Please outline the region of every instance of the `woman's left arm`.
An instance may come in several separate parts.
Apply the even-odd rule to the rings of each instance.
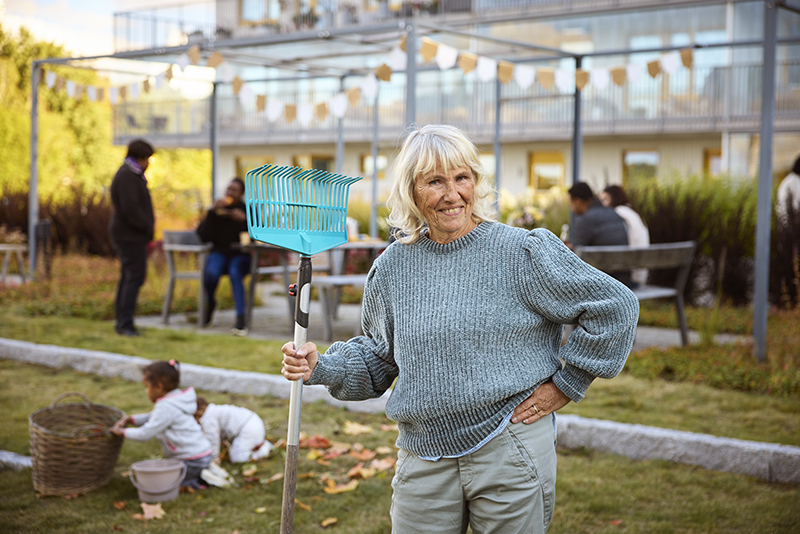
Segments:
[[[579,403],[594,378],[612,378],[621,372],[634,342],[639,310],[638,299],[625,285],[584,262],[571,251],[552,233],[544,229],[531,231],[524,244],[531,258],[531,272],[523,282],[531,305],[543,316],[556,323],[577,325],[559,352],[559,357],[565,362],[563,368],[552,377],[552,385],[542,395],[550,398],[553,405],[566,404],[564,397]],[[557,388],[558,393],[551,391],[551,387]]]

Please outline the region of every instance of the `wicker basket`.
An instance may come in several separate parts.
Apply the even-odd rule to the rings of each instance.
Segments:
[[[121,410],[109,406],[91,403],[83,394],[71,392],[58,396],[50,406],[32,413],[29,418],[30,444],[32,463],[33,488],[41,495],[61,495],[82,494],[104,486],[111,479],[123,441],[123,437],[112,434],[109,429],[120,418],[125,415]],[[58,405],[61,400],[69,396],[80,396],[84,402]]]

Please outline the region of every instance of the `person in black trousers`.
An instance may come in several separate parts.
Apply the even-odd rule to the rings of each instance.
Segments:
[[[115,301],[116,333],[126,336],[140,336],[139,332],[134,324],[134,316],[139,290],[145,280],[146,273],[147,243],[154,238],[154,214],[150,195],[144,173],[148,166],[150,158],[155,152],[152,146],[143,139],[132,140],[128,147],[128,152],[123,164],[117,172],[111,186],[111,198],[114,209],[109,228],[111,238],[121,262],[121,273]]]

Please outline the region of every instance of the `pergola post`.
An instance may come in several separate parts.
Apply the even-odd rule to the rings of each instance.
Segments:
[[[580,176],[582,153],[582,128],[581,105],[582,103],[581,92],[576,83],[574,98],[572,149],[572,185],[580,181]],[[575,64],[576,71],[581,68],[582,62],[582,57],[575,57]]]
[[[495,81],[495,121],[494,144],[495,168],[495,207],[499,216],[500,210],[500,196],[501,174],[501,152],[502,148],[500,139],[501,133],[501,89],[502,85],[498,77]]]
[[[210,102],[210,108],[209,112],[210,118],[210,146],[212,153],[211,193],[212,204],[216,193],[216,187],[218,178],[219,156],[218,117],[218,82],[214,81]],[[243,179],[245,177],[238,177]]]
[[[379,104],[380,90],[378,85],[375,97],[373,112],[373,129],[372,148],[371,146],[373,168],[372,177],[372,200],[370,214],[370,236],[375,239],[378,235],[377,226],[377,193],[378,171],[379,133]]]
[[[337,131],[336,154],[336,161],[335,166],[337,174],[341,174],[343,167],[344,150],[343,125],[343,117],[337,118]],[[340,91],[344,92],[345,87],[344,77],[340,77]]]
[[[406,36],[406,51],[407,55],[406,76],[406,110],[405,123],[407,127],[416,122],[416,34],[414,25],[407,22],[405,26]]]
[[[774,0],[766,0],[764,15],[764,35],[762,77],[762,98],[757,209],[754,303],[754,313],[753,330],[755,355],[760,362],[764,362],[766,358],[766,347],[771,226],[772,180],[772,166],[774,105],[777,9]]]
[[[39,216],[38,183],[38,88],[41,69],[39,62],[33,60],[31,75],[31,118],[30,141],[30,176],[29,183],[28,230],[29,266],[30,279],[34,279],[36,271],[37,251],[37,227]]]

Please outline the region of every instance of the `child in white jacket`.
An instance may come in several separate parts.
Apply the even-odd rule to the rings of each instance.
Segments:
[[[209,404],[203,397],[198,397],[195,418],[200,424],[203,432],[212,446],[212,458],[219,464],[219,455],[222,440],[229,442],[228,457],[232,463],[240,463],[257,460],[268,456],[274,446],[265,439],[265,428],[262,420],[254,411],[238,406]]]
[[[209,465],[213,457],[211,444],[194,417],[197,406],[194,388],[178,389],[179,377],[178,362],[171,360],[153,362],[142,370],[143,380],[147,396],[154,404],[154,408],[151,412],[126,416],[120,419],[110,431],[135,441],[146,441],[155,437],[159,442],[165,458],[174,458],[182,460],[187,465],[187,472],[181,485],[197,489],[201,487],[200,472]],[[133,425],[140,428],[124,428],[128,425]]]

